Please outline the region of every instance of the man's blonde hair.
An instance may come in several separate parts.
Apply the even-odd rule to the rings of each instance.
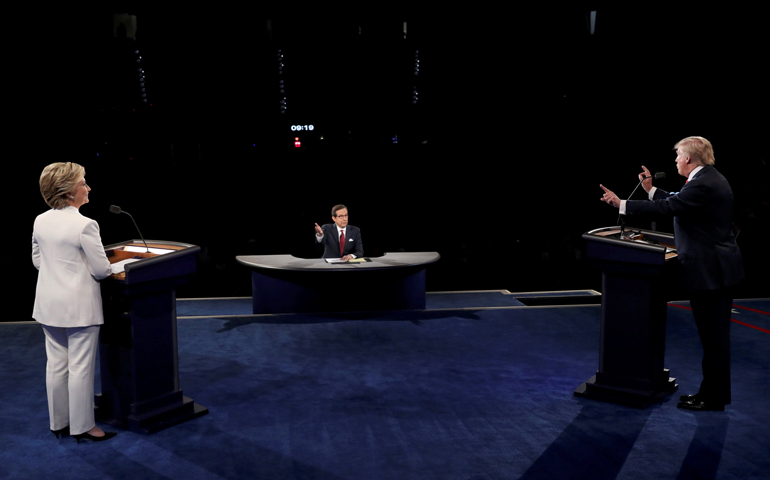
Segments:
[[[692,136],[681,140],[674,146],[675,151],[680,148],[702,165],[713,165],[715,161],[714,153],[712,145],[707,139],[697,136]]]

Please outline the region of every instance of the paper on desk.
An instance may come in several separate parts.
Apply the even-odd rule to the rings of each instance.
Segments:
[[[149,252],[160,255],[170,253],[176,251],[172,249],[153,248],[149,248]],[[143,247],[135,246],[126,246],[123,251],[134,252],[141,252],[143,253],[147,251],[147,248]]]
[[[126,259],[122,261],[111,264],[112,274],[119,274],[125,272],[125,265],[131,263],[141,260],[141,258],[129,258],[131,259]]]
[[[362,258],[349,259],[351,260],[345,261],[340,258],[327,258],[325,259],[327,263],[333,263],[331,264],[340,263],[362,263],[366,262],[366,258],[360,257]]]

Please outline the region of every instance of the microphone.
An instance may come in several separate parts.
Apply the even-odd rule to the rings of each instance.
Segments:
[[[122,210],[120,206],[112,205],[108,208],[111,213],[118,214],[123,213],[129,216],[134,224],[140,237],[145,245],[146,249],[147,249],[147,253],[150,253],[149,248],[146,243],[135,221],[131,215],[127,212]]]
[[[643,178],[628,197],[626,198],[630,198],[635,192],[645,179],[652,178],[656,179],[657,180],[665,179],[666,175],[665,172],[656,172],[653,177],[649,176],[643,176]]]
[[[645,179],[652,178],[658,180],[665,179],[666,175],[665,172],[658,172],[651,176],[643,176],[642,180],[637,185],[632,192],[627,198],[631,198],[635,192]],[[621,226],[621,238],[623,237],[625,224],[623,220],[623,215],[619,215],[617,223]]]
[[[647,176],[643,176],[643,180],[646,179],[650,178],[654,178],[656,180],[666,179],[666,173],[664,172],[656,172],[653,177]]]

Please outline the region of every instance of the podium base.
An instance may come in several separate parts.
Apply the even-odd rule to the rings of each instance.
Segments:
[[[644,409],[653,404],[661,402],[669,395],[675,392],[678,388],[678,384],[675,383],[675,378],[671,377],[665,382],[661,388],[653,390],[644,390],[618,386],[605,383],[598,383],[595,375],[579,386],[574,392],[575,396],[597,400],[642,409]]]
[[[120,428],[138,433],[149,434],[168,428],[204,415],[208,414],[209,410],[205,407],[195,403],[193,399],[187,397],[183,397],[181,402],[173,406],[157,409],[140,415],[132,414],[125,417],[125,420],[118,419],[111,415],[100,415],[100,410],[99,406],[101,394],[96,394],[96,408],[95,412],[97,420]]]

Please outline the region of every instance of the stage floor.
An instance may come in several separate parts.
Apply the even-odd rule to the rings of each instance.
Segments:
[[[770,299],[736,300],[733,312],[732,341],[733,404],[724,412],[688,412],[677,409],[678,394],[696,392],[700,381],[701,352],[697,332],[686,301],[668,305],[666,364],[681,387],[676,395],[643,410],[573,397],[574,389],[597,371],[601,307],[597,305],[518,306],[523,295],[499,291],[430,294],[427,310],[313,315],[254,315],[238,313],[240,299],[178,300],[179,381],[184,393],[209,409],[210,414],[148,436],[125,431],[109,442],[78,445],[70,436],[57,441],[49,431],[45,383],[45,354],[43,330],[33,322],[0,324],[0,402],[0,479],[58,478],[227,479],[233,478],[390,480],[461,479],[674,479],[679,478],[758,479],[767,477],[770,413],[766,407],[770,392]]]

